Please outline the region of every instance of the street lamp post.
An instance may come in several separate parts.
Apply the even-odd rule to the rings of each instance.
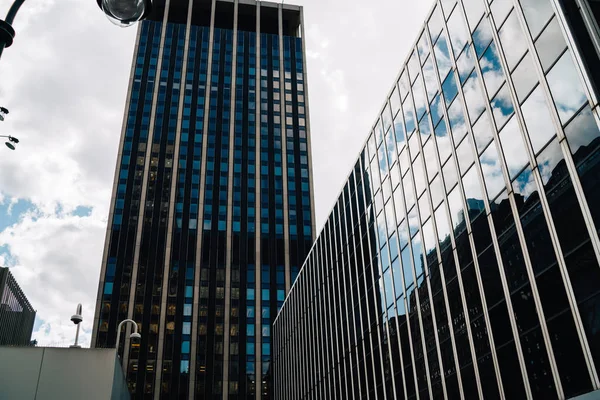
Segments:
[[[152,0],[96,0],[99,6],[111,22],[121,27],[125,27],[130,26],[146,17],[150,12],[152,5]],[[15,17],[19,9],[25,0],[14,0],[5,20],[0,20],[0,58],[4,49],[12,45],[15,35],[15,31],[12,26]]]
[[[130,334],[130,339],[134,339],[137,340],[141,339],[141,335],[138,332],[138,326],[136,322],[131,319],[126,319],[119,323],[117,331],[117,336],[115,348],[118,355],[120,339],[120,335],[122,327],[125,323],[132,323],[134,328],[134,332]]]
[[[15,0],[10,9],[7,15],[6,20],[0,20],[0,58],[5,47],[10,47],[13,41],[15,35],[15,31],[12,26],[15,17],[20,7],[25,0]]]

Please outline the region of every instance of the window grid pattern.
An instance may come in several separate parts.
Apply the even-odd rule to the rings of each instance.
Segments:
[[[309,255],[274,325],[274,360],[277,398],[356,398],[369,397],[440,398],[567,398],[597,389],[598,336],[590,313],[600,299],[600,271],[598,263],[598,213],[593,207],[599,195],[593,188],[599,169],[593,160],[600,154],[599,118],[573,54],[580,52],[565,38],[561,5],[551,0],[532,1],[444,0],[436,3],[386,102],[352,172]]]

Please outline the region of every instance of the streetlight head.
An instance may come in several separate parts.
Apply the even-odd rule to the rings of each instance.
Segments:
[[[131,333],[130,338],[133,342],[137,342],[141,340],[141,334],[134,332],[135,333]]]
[[[101,1],[101,7],[108,19],[114,24],[121,27],[128,27],[143,19],[144,15],[148,12],[151,5],[151,0],[98,0]]]
[[[15,150],[15,146],[11,143],[9,142],[5,142],[5,144],[9,149],[14,150]]]
[[[0,121],[4,121],[5,116],[9,113],[8,109],[7,109],[4,107],[0,107]]]
[[[19,140],[17,138],[10,136],[8,138],[10,142],[17,144],[19,143]]]

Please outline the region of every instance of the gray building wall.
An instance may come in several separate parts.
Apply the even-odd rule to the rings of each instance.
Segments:
[[[9,347],[0,347],[0,400],[27,400],[31,399],[42,400],[69,399],[104,400],[124,400],[130,398],[122,369],[116,358],[115,349],[81,349],[59,348]]]

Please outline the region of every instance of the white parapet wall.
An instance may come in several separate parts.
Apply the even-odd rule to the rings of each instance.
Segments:
[[[109,400],[121,400],[130,399],[129,393],[121,366],[116,357],[115,349],[48,348],[36,347],[0,347],[0,400],[57,400],[62,399]]]

